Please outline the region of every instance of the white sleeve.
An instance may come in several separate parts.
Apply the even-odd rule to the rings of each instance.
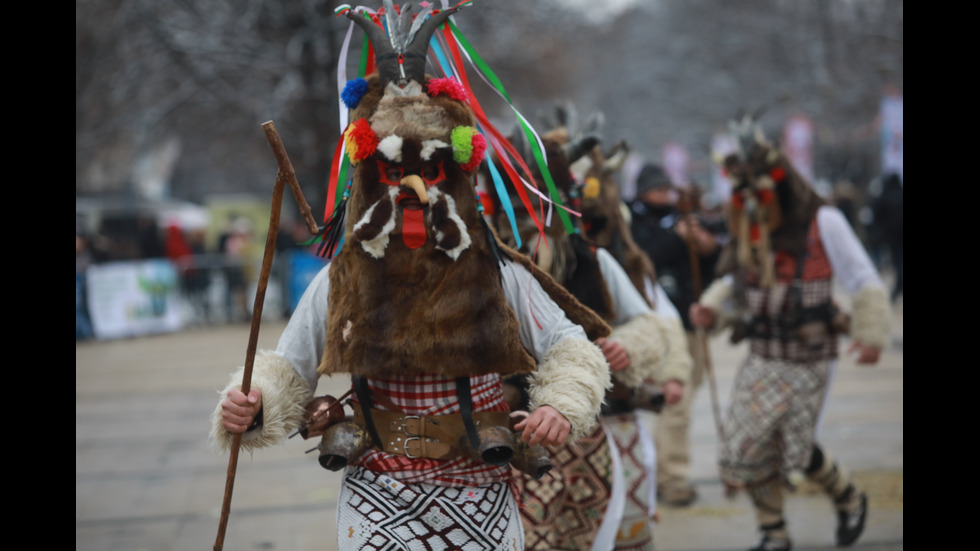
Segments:
[[[326,264],[311,281],[298,303],[279,340],[275,353],[289,361],[296,371],[314,389],[319,376],[317,370],[325,348],[326,334],[326,322],[328,313],[329,271],[330,264]]]
[[[841,211],[835,207],[823,206],[818,210],[817,219],[821,240],[835,275],[846,292],[853,296],[868,285],[883,285],[880,277],[871,259]]]
[[[516,262],[506,262],[501,265],[501,272],[506,300],[516,314],[520,323],[520,337],[523,343],[537,360],[541,361],[553,345],[566,338],[573,337],[588,340],[584,329],[567,318],[565,314],[543,289],[532,274]]]
[[[680,319],[680,315],[676,307],[669,298],[665,291],[659,283],[653,283],[647,276],[644,280],[647,297],[651,297],[657,314],[665,318],[675,318]]]
[[[616,318],[613,322],[614,325],[620,325],[640,315],[650,312],[651,310],[646,301],[633,284],[628,275],[619,263],[606,249],[598,248],[597,257],[603,277],[612,299],[616,312]]]

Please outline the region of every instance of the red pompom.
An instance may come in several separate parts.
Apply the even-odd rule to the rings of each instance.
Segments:
[[[452,77],[440,78],[430,79],[427,84],[427,91],[430,96],[436,96],[440,94],[444,94],[455,100],[464,102],[468,99],[468,94],[465,88],[459,81]]]
[[[779,182],[783,180],[786,175],[785,170],[781,167],[778,166],[771,169],[770,174],[771,177],[774,181]]]
[[[485,137],[481,133],[476,133],[471,137],[472,152],[469,161],[468,161],[460,166],[465,172],[470,172],[477,168],[482,161],[486,150],[487,144]]]
[[[371,128],[369,123],[366,119],[361,118],[351,124],[345,134],[346,145],[351,159],[357,162],[364,160],[374,153],[379,142],[377,136]]]

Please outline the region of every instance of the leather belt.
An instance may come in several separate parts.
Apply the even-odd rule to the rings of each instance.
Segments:
[[[462,446],[466,441],[466,432],[463,416],[459,414],[447,414],[431,416],[410,415],[400,412],[370,408],[369,413],[381,441],[383,452],[414,458],[448,459],[469,454]],[[477,428],[491,426],[509,427],[509,412],[499,411],[474,412],[472,416]],[[362,427],[367,425],[362,409],[354,403],[354,423]]]

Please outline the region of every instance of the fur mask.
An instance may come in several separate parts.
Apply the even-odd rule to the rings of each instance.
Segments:
[[[347,372],[372,376],[435,374],[455,376],[531,371],[535,363],[519,340],[518,321],[505,300],[488,234],[479,213],[473,175],[483,154],[482,137],[474,130],[475,120],[462,87],[446,79],[432,79],[420,72],[425,67],[408,64],[427,50],[429,37],[455,8],[431,15],[410,38],[398,33],[390,38],[376,22],[357,14],[347,15],[367,32],[378,58],[378,73],[357,84],[358,93],[345,94],[353,121],[344,135],[355,170],[346,209],[345,244],[331,265],[327,350],[319,368],[321,373]],[[416,29],[404,9],[392,29]],[[396,12],[390,1],[386,1],[386,13]],[[392,65],[391,59],[407,60]]]
[[[807,232],[815,212],[824,202],[777,147],[766,140],[756,122],[748,118],[738,123],[732,123],[731,127],[740,151],[729,155],[723,160],[722,167],[732,186],[732,196],[727,208],[728,227],[733,239],[734,253],[728,252],[719,266],[720,272],[729,272],[735,268],[735,263],[749,273],[759,277],[760,285],[767,287],[774,282],[774,251],[781,251],[797,256],[805,250]]]

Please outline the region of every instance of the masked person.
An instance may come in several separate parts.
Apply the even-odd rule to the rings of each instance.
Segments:
[[[527,532],[527,550],[582,549],[653,549],[652,519],[655,512],[653,443],[638,411],[649,406],[648,383],[657,381],[667,402],[674,403],[682,397],[691,366],[680,327],[650,305],[613,254],[589,241],[580,228],[572,232],[557,222],[540,233],[527,212],[517,215],[517,234],[495,206],[495,227],[505,243],[533,254],[538,270],[543,270],[613,327],[611,336],[597,340],[612,370],[613,387],[606,395],[599,426],[591,433],[561,445],[547,447],[556,465],[552,475],[538,480],[523,474],[519,479],[524,497],[523,518]],[[561,201],[577,212],[583,205],[581,184],[573,177],[570,165],[592,150],[596,143],[591,136],[570,136],[566,128],[557,128],[543,136],[547,167]],[[528,384],[520,377],[512,377],[506,381],[524,392]],[[527,143],[515,138],[514,143],[522,150]]]
[[[719,263],[720,276],[690,310],[691,321],[704,329],[734,324],[733,340],[749,339],[749,354],[737,371],[720,449],[720,465],[724,484],[732,491],[744,487],[751,499],[762,536],[754,551],[791,550],[792,542],[784,514],[784,491],[809,478],[829,496],[837,513],[836,542],[838,546],[851,546],[863,532],[868,507],[867,496],[843,465],[817,443],[815,433],[830,381],[839,355],[838,340],[848,329],[852,342],[849,350],[857,354],[858,364],[876,364],[889,332],[888,294],[868,255],[841,212],[821,199],[790,163],[785,154],[766,140],[753,119],[732,123],[739,150],[724,159],[724,169],[733,186],[728,221],[733,239]],[[837,310],[833,295],[835,278],[852,299],[851,320]]]
[[[720,250],[718,239],[699,221],[695,212],[684,212],[679,206],[679,193],[661,165],[647,162],[637,176],[635,200],[630,203],[631,220],[630,229],[637,245],[648,255],[656,270],[658,283],[679,311],[693,365],[688,391],[680,402],[665,407],[655,420],[654,437],[658,451],[657,474],[657,494],[661,503],[677,507],[689,506],[697,497],[697,492],[690,479],[691,463],[690,435],[694,398],[705,376],[706,361],[701,342],[688,316],[690,306],[697,298],[696,294],[701,285],[707,285]]]
[[[378,73],[349,82],[342,96],[352,115],[345,136],[346,149],[355,168],[348,199],[337,211],[345,214],[344,241],[335,258],[312,280],[274,349],[257,353],[250,393],[241,393],[242,373],[233,374],[212,417],[212,439],[225,449],[238,433],[246,450],[275,444],[296,430],[308,437],[321,436],[320,463],[330,470],[345,469],[339,497],[337,541],[339,549],[520,549],[525,544],[511,465],[522,449],[559,444],[592,431],[610,377],[608,364],[593,340],[609,334],[609,326],[543,274],[533,274],[498,244],[481,219],[473,178],[485,148],[465,89],[457,80],[424,75],[425,55],[434,31],[457,9],[434,10],[429,3],[416,15],[409,6],[397,9],[390,1],[377,13],[361,9],[345,13],[367,33],[376,55]],[[353,416],[347,419],[335,397],[313,397],[320,375],[350,376]],[[504,399],[502,378],[525,373],[530,386],[527,410],[513,417]]]

